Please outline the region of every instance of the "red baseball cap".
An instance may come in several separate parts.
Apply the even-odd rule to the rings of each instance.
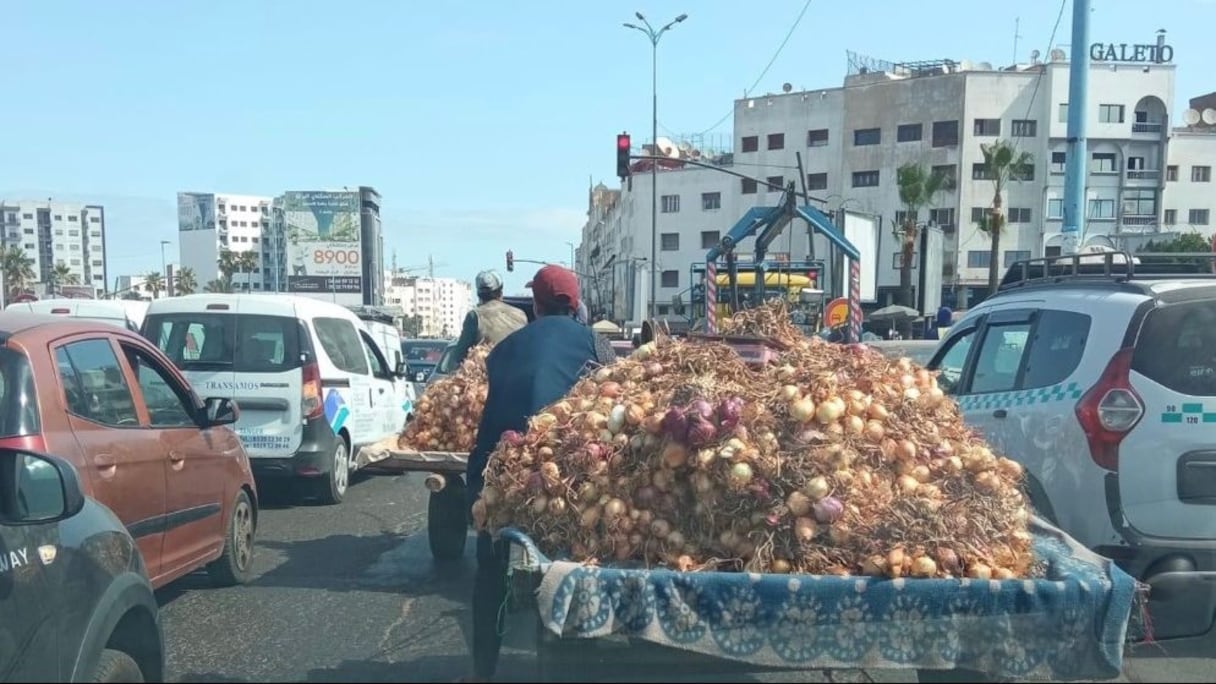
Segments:
[[[574,273],[557,265],[546,265],[540,269],[526,286],[532,290],[534,300],[548,307],[565,304],[573,311],[578,308],[580,297],[578,280]]]

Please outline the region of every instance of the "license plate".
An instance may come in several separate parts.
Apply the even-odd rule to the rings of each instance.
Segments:
[[[416,382],[423,382],[425,381],[426,373],[424,372],[419,372],[417,373],[416,374]]]

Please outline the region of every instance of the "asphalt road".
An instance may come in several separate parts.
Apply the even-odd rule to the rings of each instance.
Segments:
[[[266,681],[347,682],[452,681],[469,674],[470,604],[474,564],[471,539],[462,562],[437,566],[431,559],[426,537],[426,493],[419,476],[355,476],[344,504],[332,507],[292,504],[289,498],[267,490],[259,523],[255,581],[244,587],[212,589],[204,576],[190,576],[159,592],[168,651],[168,676],[176,682],[227,682]],[[1207,681],[1212,662],[1156,659],[1129,662],[1123,681]],[[529,624],[510,628],[498,673],[501,681],[526,681],[535,678],[534,631]],[[913,673],[840,671],[743,676],[744,681],[916,681]],[[571,678],[603,680],[609,673],[582,662],[569,672]],[[706,677],[673,674],[661,676],[667,681],[741,681],[738,673]],[[635,671],[640,680],[660,674]]]

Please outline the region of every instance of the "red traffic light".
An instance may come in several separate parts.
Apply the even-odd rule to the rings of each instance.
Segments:
[[[627,150],[631,148],[630,136],[622,134],[617,136],[617,145],[618,149],[623,150]]]
[[[617,172],[617,176],[622,179],[630,176],[630,159],[631,141],[628,133],[617,134],[617,148],[616,152]]]
[[[514,266],[514,262],[513,251],[509,250],[506,253],[506,267],[509,272],[513,272]]]

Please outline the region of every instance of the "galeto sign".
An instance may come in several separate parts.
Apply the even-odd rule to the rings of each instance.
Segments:
[[[1095,43],[1090,46],[1090,60],[1098,62],[1155,63],[1161,64],[1172,62],[1174,52],[1173,47],[1167,44],[1155,44]]]

